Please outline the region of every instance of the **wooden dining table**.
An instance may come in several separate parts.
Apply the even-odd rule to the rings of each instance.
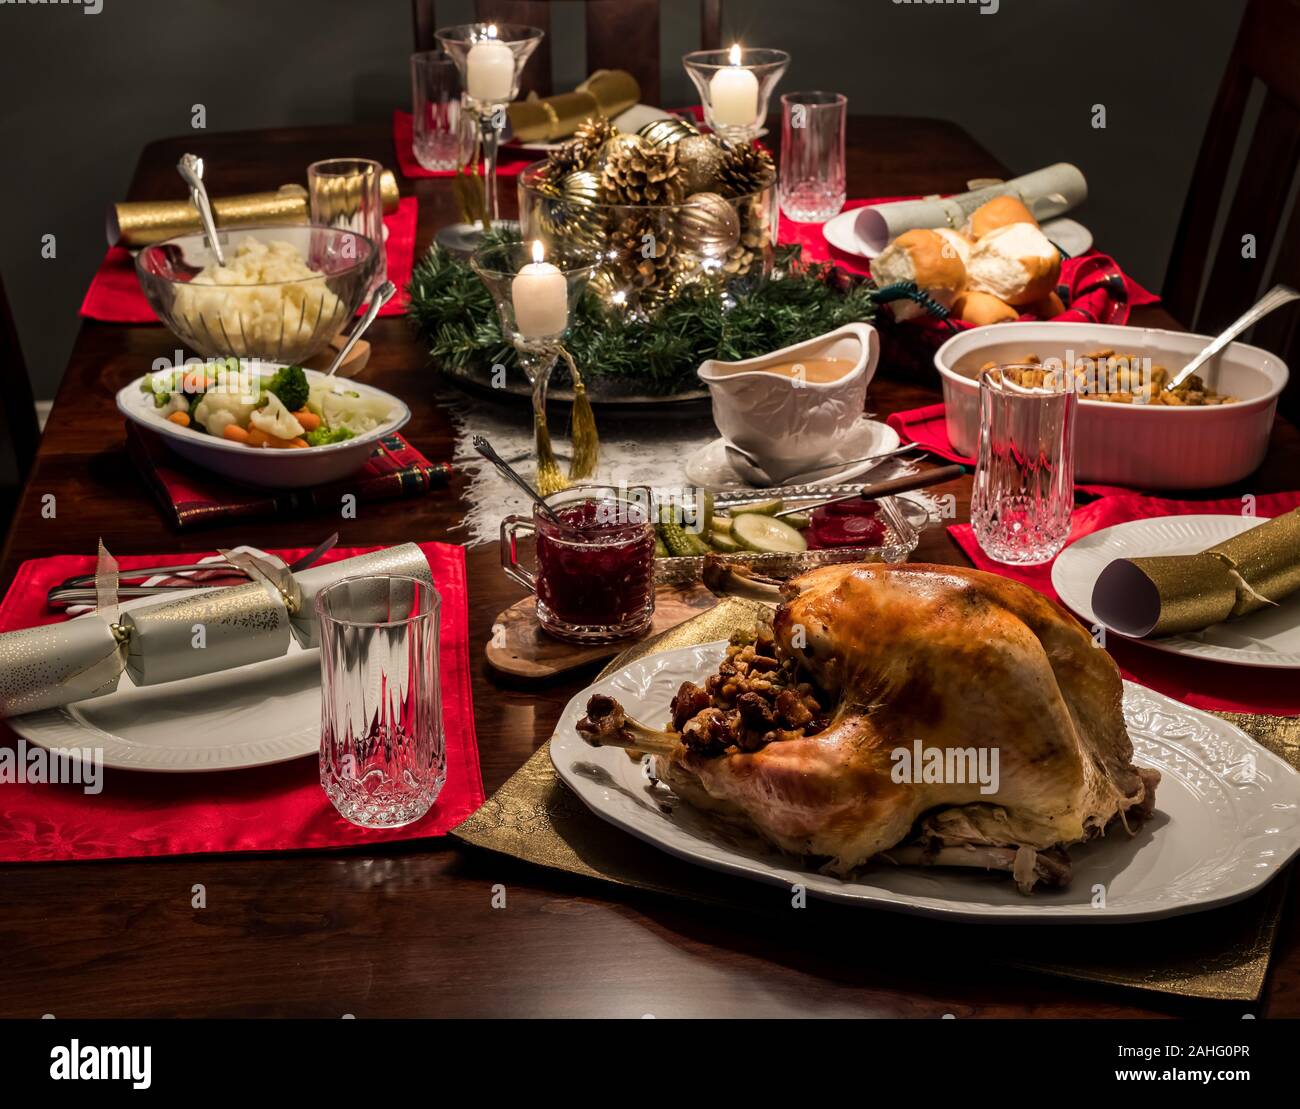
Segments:
[[[0,1017],[467,1016],[695,1016],[1102,1017],[1204,1014],[1207,1003],[1065,980],[987,960],[960,924],[929,931],[924,948],[899,950],[897,917],[816,905],[781,917],[630,889],[540,868],[442,838],[364,850],[2,866],[0,906]],[[115,554],[188,552],[246,543],[268,548],[308,545],[336,527],[345,546],[432,540],[458,542],[468,485],[463,473],[423,497],[364,504],[355,519],[251,519],[178,533],[167,526],[128,457],[113,393],[179,345],[165,327],[76,322],[69,311],[67,326],[79,331],[30,478],[6,538],[0,570],[4,588],[26,558],[94,551],[100,536]],[[204,157],[213,195],[257,191],[304,179],[307,163],[329,156],[359,155],[395,165],[391,130],[384,124],[187,135],[151,143],[141,155],[128,198],[157,199],[179,196],[175,164],[184,151]],[[495,544],[467,549],[475,722],[484,783],[489,796],[548,739],[564,704],[592,677],[590,669],[543,685],[511,684],[493,676],[482,655],[496,616],[523,593],[500,572]],[[850,196],[891,196],[960,190],[970,179],[1007,176],[1009,170],[957,126],[930,118],[854,117],[847,136]],[[405,434],[431,460],[450,460],[456,431],[434,388],[438,370],[406,320],[376,322],[367,380],[403,398],[414,413]],[[1300,1016],[1300,937],[1292,894],[1259,1015]],[[1300,434],[1279,418],[1266,463],[1239,491],[1257,493],[1293,488],[1300,474]],[[939,400],[936,378],[903,375],[885,365],[870,387],[869,407],[882,416]],[[402,192],[419,198],[419,251],[459,215],[448,178],[401,180]],[[941,525],[923,533],[915,560],[969,565]],[[967,518],[971,480],[967,475],[933,491],[955,494],[959,521]],[[1133,324],[1178,327],[1159,307],[1134,311]],[[502,206],[513,211],[513,180],[502,180]],[[196,883],[206,889],[206,907],[191,906]]]

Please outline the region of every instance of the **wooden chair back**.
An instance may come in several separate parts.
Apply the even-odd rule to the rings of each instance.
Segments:
[[[621,69],[630,72],[639,82],[643,102],[659,106],[661,99],[660,0],[588,0],[584,3],[586,32],[586,73],[601,69]],[[521,92],[548,95],[553,91],[550,4],[547,0],[476,0],[475,8],[477,20],[517,23],[538,27],[548,32],[524,70]],[[412,0],[415,45],[417,50],[436,49],[434,33],[438,27],[433,0]],[[721,46],[721,0],[700,0],[701,49],[715,49]]]
[[[1168,311],[1195,330],[1213,333],[1237,317],[1274,283],[1282,282],[1300,289],[1300,205],[1291,200],[1300,160],[1300,0],[1250,0],[1211,113],[1181,218],[1162,294]],[[1256,326],[1250,340],[1286,358],[1293,375],[1282,405],[1295,418],[1300,411],[1300,307],[1283,307]],[[1230,175],[1239,145],[1245,145],[1240,172],[1230,197]],[[1247,135],[1253,90],[1262,95],[1258,116]]]

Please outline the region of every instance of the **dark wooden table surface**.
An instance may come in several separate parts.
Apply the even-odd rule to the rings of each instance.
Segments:
[[[455,1015],[674,1016],[860,1015],[865,1016],[1140,1016],[1205,1011],[1160,997],[1082,985],[993,965],[959,925],[930,930],[921,948],[899,949],[899,920],[814,905],[790,922],[615,889],[458,847],[446,839],[366,853],[303,854],[0,867],[0,1016],[451,1016]],[[242,541],[267,547],[300,545],[337,525],[344,545],[457,538],[464,484],[421,498],[364,506],[356,521],[251,521],[179,535],[168,530],[125,455],[113,393],[177,345],[164,328],[83,323],[29,483],[4,548],[0,584],[6,588],[21,560],[43,555],[92,552],[100,535],[117,554],[209,549]],[[214,195],[264,189],[304,178],[307,163],[326,156],[364,155],[395,164],[387,127],[358,126],[187,136],[153,143],[142,154],[130,198],[174,198],[177,156],[189,149],[205,157]],[[857,118],[849,131],[850,196],[917,194],[960,189],[969,178],[1003,175],[1006,169],[954,125],[923,119]],[[490,795],[549,735],[560,711],[584,677],[538,689],[510,689],[491,677],[476,645],[474,683],[476,723],[485,787]],[[415,414],[406,434],[431,458],[449,458],[454,428],[431,396],[435,370],[403,320],[378,321],[368,379],[406,399]],[[496,547],[468,551],[471,640],[483,645],[495,615],[521,594],[498,570]],[[1300,1015],[1300,952],[1291,912],[1262,1010],[1269,1015]],[[1280,422],[1268,462],[1247,486],[1254,493],[1294,486],[1300,467],[1300,435]],[[401,184],[420,198],[420,250],[457,214],[447,181],[427,179]],[[895,378],[885,369],[872,385],[869,406],[882,415],[937,399],[937,389]],[[931,528],[922,539],[917,560],[965,562],[942,528]],[[955,493],[965,520],[970,486],[969,477],[936,491]],[[1147,309],[1134,322],[1176,327],[1160,310]],[[191,909],[192,884],[206,885],[207,908]],[[492,885],[507,886],[507,909],[491,908]],[[41,515],[42,496],[56,496],[56,518]],[[513,182],[504,183],[503,203],[513,208]]]

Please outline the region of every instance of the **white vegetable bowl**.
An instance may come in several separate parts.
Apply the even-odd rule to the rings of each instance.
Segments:
[[[1079,399],[1075,432],[1075,480],[1166,490],[1210,488],[1239,481],[1257,469],[1266,453],[1280,395],[1288,380],[1288,368],[1277,356],[1253,346],[1234,341],[1198,374],[1215,391],[1240,398],[1238,403],[1198,407],[1123,404]],[[1031,353],[1042,359],[1065,359],[1071,350],[1077,359],[1097,350],[1112,349],[1118,355],[1138,355],[1175,373],[1210,341],[1210,337],[1161,329],[1081,323],[1029,322],[990,325],[959,332],[937,350],[934,361],[941,377],[948,435],[955,450],[970,457],[977,456],[979,435],[979,369],[988,362],[1016,363]]]
[[[377,427],[342,443],[295,449],[272,449],[252,447],[172,423],[155,407],[153,396],[140,390],[142,378],[137,378],[121,389],[116,396],[117,407],[131,421],[161,436],[168,447],[186,460],[232,480],[248,485],[276,489],[304,488],[341,480],[356,472],[365,464],[380,439],[402,428],[411,416],[408,406],[392,394],[350,379],[338,381],[341,388],[387,401],[391,407],[390,417]],[[280,364],[250,361],[243,363],[251,372],[272,375]],[[305,372],[310,383],[323,379],[326,375],[308,368]]]

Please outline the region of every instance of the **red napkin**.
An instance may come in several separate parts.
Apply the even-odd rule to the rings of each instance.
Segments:
[[[472,711],[464,550],[459,546],[431,542],[421,544],[442,597],[440,654],[443,717],[447,748],[447,781],[436,803],[423,819],[404,828],[364,831],[339,817],[319,786],[317,761],[313,756],[254,769],[212,773],[151,773],[104,769],[100,794],[86,796],[80,786],[8,782],[0,791],[0,863],[356,847],[442,835],[477,809],[484,801]],[[22,563],[0,609],[0,631],[51,623],[63,618],[44,606],[47,588],[73,575],[94,572],[95,558],[89,555],[47,557]],[[200,559],[203,554],[118,557],[123,569]],[[323,564],[378,548],[334,549],[320,560]],[[14,747],[18,737],[0,724],[0,743]],[[307,552],[302,548],[273,551],[288,562]]]
[[[1270,668],[1246,667],[1170,654],[1112,634],[1107,637],[1106,647],[1126,677],[1194,707],[1211,710],[1300,715],[1300,683],[1293,672]],[[1136,519],[1188,514],[1241,514],[1241,499],[1206,501],[1181,501],[1127,494],[1104,497],[1073,512],[1069,542],[1110,526]],[[1003,575],[1029,585],[1054,601],[1059,600],[1051,584],[1051,563],[1031,567],[1007,566],[988,559],[979,547],[970,524],[949,526],[949,532],[979,569]],[[1300,506],[1300,492],[1259,495],[1256,503],[1257,515],[1268,519]]]
[[[402,174],[409,178],[438,178],[455,176],[457,170],[429,170],[420,165],[413,152],[413,114],[396,109],[393,114],[393,136],[397,159]],[[545,156],[540,151],[524,149],[508,143],[499,148],[498,165],[498,177],[517,176],[524,167]]]
[[[362,469],[346,480],[305,489],[275,492],[236,485],[222,477],[189,464],[167,448],[160,436],[127,422],[126,435],[129,454],[169,522],[178,529],[200,524],[226,522],[232,519],[338,510],[341,494],[353,493],[358,501],[383,500],[416,495],[445,486],[452,472],[449,463],[432,463],[397,432],[382,439]]]
[[[126,248],[114,246],[110,248],[93,278],[80,309],[81,316],[104,322],[134,324],[160,323],[144,296],[135,272],[133,256]],[[413,270],[418,220],[418,201],[414,196],[400,199],[398,210],[383,219],[387,230],[386,249],[388,278],[398,286],[398,292],[380,311],[379,316],[402,316],[409,299],[407,289]]]

